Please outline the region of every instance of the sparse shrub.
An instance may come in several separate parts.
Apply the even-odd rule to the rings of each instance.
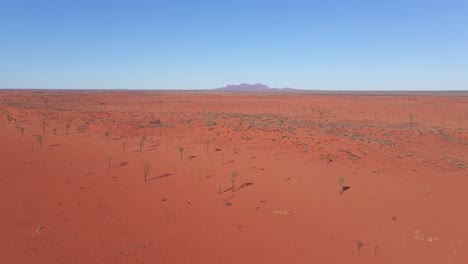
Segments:
[[[107,142],[109,139],[110,132],[108,131],[105,132],[106,140]]]
[[[344,188],[343,183],[344,183],[344,179],[343,177],[339,177],[338,179],[339,187],[339,194],[342,194],[344,192]]]
[[[150,164],[148,162],[144,162],[142,167],[143,169],[144,179],[145,183],[147,181],[147,177],[150,169]]]
[[[69,130],[71,125],[69,124],[71,123],[67,123],[66,126],[66,134],[69,134]]]
[[[360,255],[360,250],[364,245],[360,240],[356,240],[356,247],[355,249],[358,255]]]
[[[108,155],[108,167],[110,168],[111,167],[111,163],[112,157],[111,155]]]
[[[142,136],[140,139],[139,143],[140,151],[141,152],[143,151],[144,145],[146,138],[145,136]]]
[[[122,149],[124,155],[126,152],[126,142],[122,142]]]
[[[19,129],[21,133],[22,137],[24,137],[24,127],[20,127]]]
[[[178,150],[180,154],[180,160],[182,160],[183,153],[184,149],[183,147],[179,147]]]
[[[216,184],[216,188],[219,195],[220,194],[222,193],[222,181],[220,180],[218,180]]]
[[[54,127],[53,130],[54,135],[56,135],[56,132],[58,128],[56,127]]]
[[[36,135],[36,138],[40,145],[40,149],[42,146],[43,136],[41,135]]]
[[[45,134],[45,132],[47,125],[44,120],[41,125],[41,126],[43,133],[41,134]]]
[[[208,152],[209,148],[210,140],[205,140],[205,142],[204,142],[206,146],[206,153],[208,156],[209,153]]]
[[[234,193],[235,189],[235,180],[237,176],[237,172],[233,171],[231,174],[232,190]]]
[[[344,178],[343,177],[339,177],[338,180],[339,185],[342,186],[344,182]]]

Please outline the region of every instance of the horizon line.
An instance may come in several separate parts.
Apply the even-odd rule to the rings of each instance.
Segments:
[[[15,91],[13,90],[22,91],[153,91],[176,92],[208,92],[231,93],[283,93],[306,92],[351,92],[349,93],[358,92],[365,92],[380,93],[384,92],[399,93],[422,93],[433,92],[437,93],[452,92],[467,92],[468,94],[468,89],[462,90],[464,89],[444,90],[437,89],[431,90],[405,90],[383,89],[355,89],[351,90],[343,89],[345,90],[335,89],[306,89],[290,88],[286,89],[278,88],[271,88],[268,90],[241,90],[237,91],[233,90],[219,90],[219,88],[203,89],[156,89],[134,88],[0,88],[0,91]]]

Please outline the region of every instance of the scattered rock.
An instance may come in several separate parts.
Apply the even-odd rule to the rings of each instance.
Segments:
[[[45,227],[41,226],[39,227],[38,227],[34,230],[38,233],[39,233],[43,231],[44,231]]]
[[[414,235],[414,239],[422,242],[426,241],[429,242],[438,241],[439,239],[438,237],[428,236],[419,230],[415,230],[413,231]]]

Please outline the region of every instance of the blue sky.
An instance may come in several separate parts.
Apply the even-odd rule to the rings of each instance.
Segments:
[[[231,84],[260,82],[275,87],[290,87],[306,89],[337,90],[468,90],[468,1],[450,0],[336,1],[253,1],[212,1],[194,0],[140,1],[58,0],[54,1],[24,0],[0,0],[0,88],[147,89],[209,89]]]

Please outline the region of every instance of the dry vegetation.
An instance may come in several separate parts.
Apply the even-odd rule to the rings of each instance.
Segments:
[[[453,263],[460,263],[467,256],[468,216],[464,201],[468,198],[464,185],[468,180],[468,97],[436,96],[382,96],[287,94],[265,94],[122,92],[0,91],[1,168],[0,183],[1,207],[6,209],[0,214],[0,263],[189,263]]]

